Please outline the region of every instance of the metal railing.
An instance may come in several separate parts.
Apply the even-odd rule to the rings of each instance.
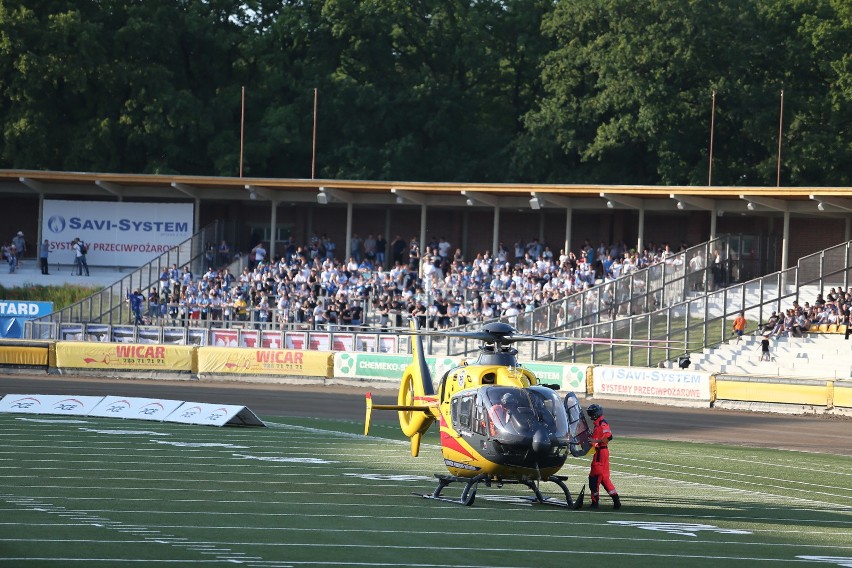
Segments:
[[[776,262],[775,241],[748,235],[725,235],[670,255],[659,262],[545,305],[529,312],[508,318],[498,318],[494,321],[505,321],[524,333],[548,333],[567,334],[591,326],[653,312],[685,302],[689,299],[724,290],[733,284],[769,272]],[[432,340],[433,348],[443,350],[445,354],[466,354],[468,349],[476,349],[463,342],[445,341],[443,349],[440,340]],[[540,346],[526,348],[537,352]],[[547,357],[553,357],[553,353],[549,351]]]
[[[634,366],[657,366],[674,358],[717,345],[731,338],[733,320],[742,311],[748,323],[747,330],[755,330],[775,312],[780,313],[798,303],[812,302],[831,288],[849,289],[852,284],[852,241],[801,258],[795,267],[705,293],[646,313],[603,319],[583,325],[560,324],[552,327],[547,331],[577,340],[551,343],[537,342],[518,344],[524,359],[543,359]],[[474,347],[465,342],[442,339],[430,342],[431,354],[462,354]],[[536,313],[530,319],[519,317],[517,322],[507,321],[524,332],[536,331]],[[540,319],[546,322],[552,317],[552,307],[548,305]],[[645,340],[661,341],[653,347],[640,344]]]
[[[220,221],[215,221],[193,234],[190,238],[157,257],[148,263],[134,270],[113,284],[104,288],[91,296],[43,317],[25,322],[24,336],[37,339],[54,339],[58,337],[44,335],[57,328],[46,324],[58,324],[63,322],[114,324],[126,323],[131,317],[131,311],[127,300],[129,293],[136,289],[145,290],[158,285],[159,277],[163,267],[171,267],[174,263],[179,269],[187,265],[194,274],[203,273],[206,261],[205,256],[207,242],[215,245],[226,238],[226,224]]]

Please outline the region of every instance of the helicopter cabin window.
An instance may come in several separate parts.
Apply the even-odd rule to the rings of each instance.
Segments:
[[[461,394],[452,398],[452,407],[451,416],[454,429],[460,432],[474,432],[480,434],[485,434],[486,430],[486,424],[485,420],[486,412],[484,405],[475,392]]]

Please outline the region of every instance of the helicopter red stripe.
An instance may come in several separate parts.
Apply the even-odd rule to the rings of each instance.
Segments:
[[[470,458],[475,459],[456,439],[445,432],[441,432],[441,442],[443,447],[453,450]]]

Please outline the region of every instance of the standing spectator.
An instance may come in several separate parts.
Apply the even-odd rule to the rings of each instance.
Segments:
[[[609,424],[603,416],[603,409],[598,404],[591,404],[587,410],[587,414],[593,421],[594,425],[590,440],[596,450],[590,467],[589,480],[589,486],[591,497],[590,509],[599,509],[599,486],[603,486],[613,500],[613,509],[621,509],[620,497],[610,478],[610,469],[608,444],[613,438]]]
[[[744,312],[740,311],[738,315],[735,319],[733,323],[733,332],[737,337],[737,342],[740,342],[746,326],[746,320],[744,316]]]
[[[252,249],[251,253],[252,269],[256,268],[260,264],[265,260],[267,252],[263,245],[261,241]]]
[[[770,340],[769,342],[770,332],[765,332],[762,337],[760,344],[761,350],[761,361],[771,361],[770,352]]]
[[[84,269],[87,277],[89,275],[89,271],[86,259],[86,255],[87,247],[83,241],[79,237],[75,237],[74,241],[72,241],[72,246],[75,256],[75,263],[77,274],[78,276],[82,276]]]
[[[216,259],[216,249],[211,241],[207,241],[204,254],[205,258],[205,264],[207,269],[211,269],[215,265]]]
[[[420,261],[420,249],[418,241],[416,236],[412,236],[408,247],[409,265],[410,269],[417,271],[419,269]]]
[[[5,251],[7,258],[9,266],[9,272],[10,274],[15,272],[17,265],[17,246],[13,243],[5,247]]]
[[[138,289],[129,294],[128,298],[133,316],[134,316],[134,325],[141,325],[145,323],[142,317],[142,303],[144,298]]]
[[[27,251],[26,242],[23,231],[18,231],[16,235],[12,239],[12,244],[14,244],[17,250],[17,255],[18,265],[20,265],[20,261],[25,255]]]
[[[40,246],[39,258],[40,258],[41,273],[44,275],[49,275],[48,260],[48,256],[50,252],[50,247],[49,240],[45,239]]]
[[[377,250],[377,241],[374,237],[373,234],[369,234],[367,238],[363,242],[364,254],[365,258],[371,261],[371,262],[375,262]]]
[[[351,256],[355,258],[356,262],[360,262],[363,256],[363,242],[357,233],[353,233],[350,242]]]
[[[379,233],[376,240],[376,250],[375,265],[378,266],[384,267],[386,251],[388,243],[383,234]]]
[[[230,264],[230,251],[229,246],[225,240],[223,239],[218,247],[219,264],[223,266]]]
[[[403,255],[406,248],[406,244],[400,235],[396,235],[394,239],[391,244],[391,258],[394,264],[399,263],[401,266],[403,263]]]

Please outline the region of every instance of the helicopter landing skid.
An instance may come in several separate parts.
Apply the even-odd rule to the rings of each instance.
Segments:
[[[534,481],[506,480],[493,480],[490,475],[485,473],[469,478],[439,474],[434,475],[438,480],[438,485],[432,494],[412,493],[425,498],[443,501],[470,506],[474,502],[478,485],[483,482],[486,487],[490,487],[493,481],[497,483],[498,487],[507,484],[522,484],[534,491],[535,497],[522,497],[537,503],[572,509],[580,509],[583,505],[585,486],[584,484],[576,501],[572,499],[569,489],[565,483],[566,477],[554,475],[545,480],[557,484],[565,494],[566,502],[547,497],[542,495]],[[466,484],[459,499],[441,496],[443,489],[455,481]]]

